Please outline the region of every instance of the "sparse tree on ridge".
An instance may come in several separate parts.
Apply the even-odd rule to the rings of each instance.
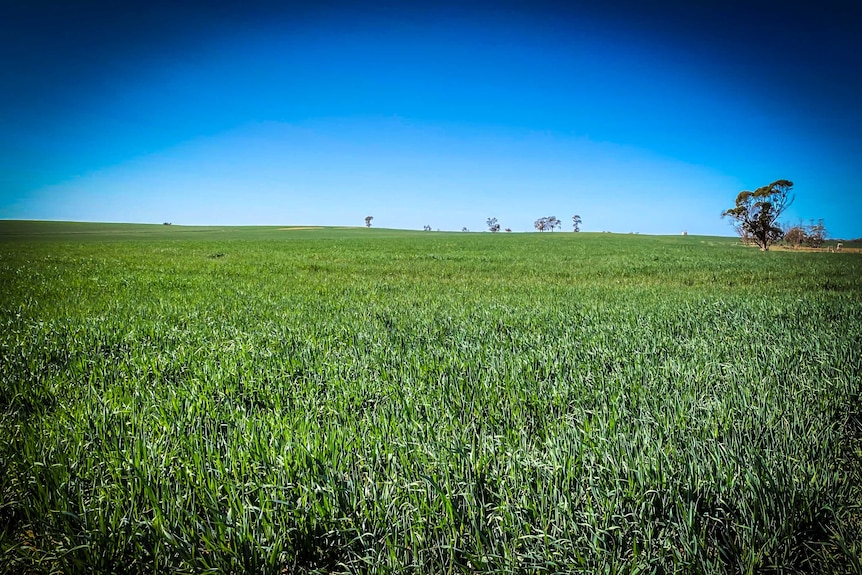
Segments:
[[[534,222],[534,226],[537,230],[541,232],[549,230],[553,232],[554,228],[561,227],[562,224],[560,220],[554,216],[540,218]]]
[[[577,215],[572,216],[573,224],[573,231],[575,232],[579,232],[580,230],[580,225],[582,222],[581,216]]]
[[[738,194],[734,207],[723,212],[722,217],[732,217],[734,227],[743,241],[753,243],[759,247],[761,251],[768,251],[770,245],[781,239],[784,234],[782,229],[777,225],[777,221],[780,216],[792,203],[794,198],[790,195],[793,183],[787,180],[778,180],[768,185],[759,188],[754,191],[743,191]]]
[[[424,231],[431,231],[432,229],[433,228],[429,225],[425,225],[423,228]]]
[[[370,229],[372,220],[374,219],[373,216],[366,216],[365,219],[365,224],[368,229],[369,227]]]
[[[541,232],[545,232],[549,230],[554,232],[554,228],[559,228],[564,224],[555,216],[548,216],[543,218],[540,218],[533,223],[533,227],[534,227]]]
[[[499,232],[501,228],[500,224],[498,222],[497,218],[488,218],[486,221],[487,224],[490,232]]]

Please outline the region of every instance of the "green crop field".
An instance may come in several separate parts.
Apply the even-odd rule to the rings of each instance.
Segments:
[[[415,232],[369,229],[207,228],[0,221],[0,571],[7,573],[559,573],[862,573],[862,253],[760,252],[729,238],[557,233],[508,234]]]

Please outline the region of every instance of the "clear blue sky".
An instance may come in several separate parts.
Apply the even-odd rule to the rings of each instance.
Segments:
[[[862,26],[848,2],[692,0],[459,3],[276,2],[56,1],[34,0],[0,7],[0,218],[204,224],[361,225],[368,214],[379,227],[481,230],[489,215],[515,230],[530,230],[536,218],[555,214],[568,225],[574,213],[581,215],[585,231],[733,234],[729,223],[719,217],[739,192],[785,178],[794,181],[797,198],[784,220],[822,218],[833,237],[862,237]]]

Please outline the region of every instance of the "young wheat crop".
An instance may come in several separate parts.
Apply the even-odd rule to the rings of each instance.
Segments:
[[[85,234],[46,224],[19,225],[6,235],[0,222],[0,407],[3,417],[0,445],[0,569],[5,572],[442,573],[859,572],[862,555],[862,413],[862,255],[751,251],[722,238],[623,237],[603,234],[499,235],[336,230],[99,228]]]

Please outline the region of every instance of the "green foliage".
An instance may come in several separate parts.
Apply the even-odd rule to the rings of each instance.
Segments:
[[[724,211],[722,216],[731,218],[738,233],[743,240],[757,245],[763,251],[767,251],[770,245],[782,239],[784,232],[777,224],[777,220],[786,208],[792,203],[793,199],[790,195],[793,183],[787,180],[778,180],[766,186],[761,187],[754,191],[741,191],[736,199],[735,207]]]
[[[472,234],[353,229],[208,228],[1,223],[0,247],[0,572],[471,573],[597,572],[602,573],[859,572],[862,553],[862,414],[859,409],[862,384],[862,259],[861,255],[777,252],[768,261],[724,238],[622,236],[611,234]]]

